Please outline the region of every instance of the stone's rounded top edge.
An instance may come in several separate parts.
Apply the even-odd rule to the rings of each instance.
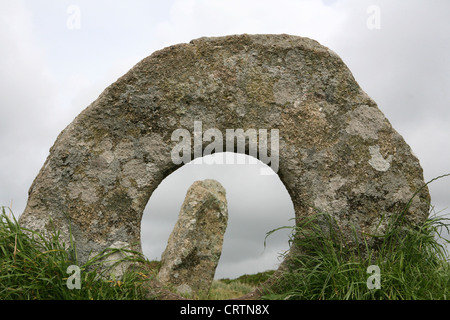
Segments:
[[[334,59],[341,60],[340,56],[333,51],[316,40],[306,37],[284,33],[274,34],[252,34],[245,33],[241,34],[235,34],[216,36],[205,36],[193,39],[188,42],[175,43],[154,51],[134,65],[130,70],[119,79],[126,80],[129,76],[133,76],[133,72],[147,70],[148,65],[160,64],[166,57],[175,58],[180,52],[191,51],[195,51],[199,49],[205,50],[221,48],[232,50],[238,48],[245,48],[249,50],[253,48],[265,49],[265,51],[280,50],[299,49],[320,55],[324,55]]]
[[[266,48],[271,50],[276,49],[290,49],[300,48],[303,50],[313,52],[317,54],[324,54],[330,57],[341,60],[341,58],[336,53],[320,43],[316,40],[306,37],[284,33],[276,34],[250,34],[244,33],[242,34],[235,34],[219,36],[206,36],[197,38],[190,41],[173,44],[159,49],[153,52],[134,65],[122,78],[126,79],[127,75],[131,75],[135,71],[147,68],[143,67],[151,61],[154,63],[160,63],[159,59],[164,59],[165,56],[176,56],[180,51],[191,50],[195,50],[199,48],[211,48],[228,47],[229,49],[247,46],[249,50],[253,47]]]
[[[220,42],[232,40],[251,41],[255,42],[272,40],[276,40],[280,41],[282,40],[287,41],[285,40],[297,41],[312,42],[320,46],[320,43],[315,40],[306,37],[284,33],[278,33],[280,34],[272,33],[257,33],[253,34],[245,33],[240,34],[232,34],[220,36],[205,36],[193,39],[188,44],[194,44],[202,42]]]
[[[216,180],[214,179],[207,179],[203,180],[198,180],[193,183],[190,188],[194,188],[196,186],[200,185],[201,188],[205,189],[209,192],[222,194],[223,197],[227,196],[226,195],[226,191],[222,184]]]
[[[209,189],[212,187],[218,190],[225,192],[225,189],[220,182],[214,179],[204,179],[206,180],[201,180],[195,181],[193,185],[196,184],[200,184],[204,187],[208,189]]]
[[[187,42],[170,45],[153,52],[149,57],[153,56],[155,54],[160,54],[163,52],[172,50],[176,48],[192,46],[200,46],[203,44],[214,46],[218,46],[234,44],[249,45],[254,44],[262,46],[272,47],[291,48],[300,47],[306,50],[326,51],[334,55],[336,54],[325,46],[320,43],[316,40],[306,37],[284,33],[276,34],[252,34],[244,33],[242,34],[235,34],[219,36],[206,36],[193,39],[187,43]]]
[[[199,45],[203,43],[208,43],[213,45],[217,45],[235,42],[236,43],[249,44],[254,44],[271,47],[272,46],[288,48],[301,47],[305,49],[321,49],[330,50],[314,39],[297,35],[283,33],[277,34],[249,34],[245,33],[243,34],[235,34],[222,36],[202,37],[194,39],[189,42],[190,45]]]
[[[202,180],[198,180],[199,182],[206,183],[215,183],[220,185],[220,182],[214,179],[209,178]]]

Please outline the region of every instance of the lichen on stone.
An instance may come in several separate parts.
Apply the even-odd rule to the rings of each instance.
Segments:
[[[198,39],[162,49],[142,60],[110,86],[63,130],[56,140],[45,163],[30,188],[27,205],[19,221],[25,227],[38,231],[48,229],[50,218],[62,231],[62,236],[67,238],[68,222],[72,223],[73,237],[76,241],[80,264],[87,260],[91,251],[99,251],[118,242],[127,243],[140,252],[140,223],[147,201],[163,179],[182,165],[173,163],[170,153],[175,144],[170,138],[175,129],[185,129],[192,133],[194,121],[202,121],[204,130],[215,128],[223,133],[228,129],[279,129],[279,167],[277,173],[291,197],[297,221],[317,211],[328,211],[341,226],[355,225],[355,230],[371,231],[379,226],[381,216],[391,216],[409,203],[409,199],[424,183],[422,169],[418,160],[402,137],[395,130],[374,102],[359,86],[351,72],[337,54],[312,39],[289,35],[251,35],[246,34]],[[425,186],[417,195],[405,216],[410,223],[420,224],[428,217],[430,198],[428,190]]]

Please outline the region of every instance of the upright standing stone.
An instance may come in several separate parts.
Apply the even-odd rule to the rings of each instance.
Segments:
[[[175,226],[169,238],[167,247],[162,255],[161,267],[158,276],[159,280],[164,284],[174,285],[178,292],[191,294],[209,290],[211,284],[214,278],[215,271],[221,255],[223,239],[227,225],[228,215],[225,189],[215,180],[195,181],[188,191]]]

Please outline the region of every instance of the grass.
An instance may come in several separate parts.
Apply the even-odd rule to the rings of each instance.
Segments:
[[[235,299],[245,295],[251,292],[259,285],[270,277],[275,271],[270,269],[269,271],[261,272],[250,275],[243,275],[235,279],[231,279],[227,278],[215,280],[212,283],[208,292],[201,292],[196,296],[185,294],[181,296],[189,299],[204,300],[222,300]],[[147,263],[147,269],[150,274],[157,275],[162,261],[154,260]],[[175,292],[175,289],[171,289]]]
[[[104,267],[104,259],[124,249],[116,249],[106,250],[91,259],[83,265],[79,266],[81,289],[68,289],[67,282],[74,283],[70,278],[74,272],[67,272],[70,265],[77,265],[73,244],[67,248],[59,241],[57,233],[52,234],[50,240],[37,233],[20,227],[13,215],[2,206],[0,216],[0,300],[109,300],[142,299],[146,295],[142,289],[142,283],[146,280],[146,275],[136,272],[126,272],[120,280],[99,275],[107,271]],[[125,255],[117,263],[126,261],[133,262],[143,261],[138,255]]]
[[[226,278],[213,281],[210,288],[209,292],[204,293],[199,295],[196,299],[203,300],[223,300],[236,299],[254,291],[257,287],[271,276],[276,270],[268,270],[270,271],[261,272],[254,274],[249,275],[245,274],[235,279],[230,279]]]
[[[255,287],[267,280],[274,274],[275,270],[268,270],[268,271],[256,273],[257,274],[245,274],[235,279],[229,280],[231,279],[222,279],[220,280],[226,284],[229,284],[234,282],[238,282],[249,285]]]
[[[264,299],[305,300],[444,300],[450,298],[450,265],[448,259],[447,239],[442,238],[442,230],[449,230],[450,225],[449,220],[443,216],[432,215],[422,226],[411,226],[404,220],[404,212],[400,212],[389,224],[386,234],[382,236],[369,235],[355,247],[349,246],[346,238],[335,222],[329,215],[320,213],[305,219],[292,228],[291,243],[301,248],[301,253],[292,259],[289,269],[278,280],[275,286],[265,293]],[[377,266],[380,272],[377,276],[372,273],[369,266]],[[376,242],[376,246],[367,246],[370,239]],[[380,286],[374,288],[375,278],[378,278]],[[279,228],[268,233],[276,232]],[[404,210],[408,210],[409,205]]]
[[[447,219],[437,217],[428,219],[424,225],[418,228],[403,229],[399,232],[395,232],[383,238],[376,249],[365,248],[364,254],[345,245],[342,238],[335,231],[325,231],[314,223],[320,215],[310,218],[303,226],[297,226],[293,232],[294,242],[302,247],[302,254],[293,259],[291,268],[278,280],[277,288],[266,294],[265,299],[320,300],[367,300],[380,299],[395,300],[430,299],[434,300],[450,298],[450,266],[447,260],[447,251],[446,246],[436,239],[440,229],[448,227]],[[380,289],[371,289],[370,283],[374,284],[374,273],[368,273],[368,267],[376,265],[379,269]]]
[[[8,208],[2,206],[0,214],[0,300],[143,300],[148,298],[144,284],[151,277],[156,277],[161,261],[149,261],[143,258],[136,252],[123,249],[114,249],[106,250],[91,259],[80,267],[80,289],[69,289],[67,282],[74,283],[70,278],[74,272],[68,272],[68,266],[78,265],[73,242],[68,247],[59,240],[58,232],[53,234],[49,238],[30,230],[22,228]],[[231,280],[227,279],[214,281],[208,293],[196,298],[206,300],[219,300],[236,298],[252,291],[257,283],[257,279],[266,279],[267,275],[258,274],[254,275],[245,275],[238,279]],[[115,262],[134,262],[146,265],[145,269],[139,268],[134,271],[126,272],[120,280],[107,277],[106,258],[123,250],[123,258]]]
[[[447,260],[448,256],[446,247],[440,236],[442,230],[449,228],[448,219],[441,217],[429,218],[421,227],[392,229],[388,236],[379,238],[379,245],[374,249],[365,248],[364,254],[345,245],[343,235],[339,233],[332,218],[324,214],[318,214],[293,227],[290,241],[302,247],[302,254],[295,258],[290,269],[282,275],[274,289],[267,291],[263,299],[341,300],[390,299],[446,299],[450,297],[450,266]],[[146,299],[142,285],[146,280],[149,273],[127,272],[121,280],[109,279],[98,276],[102,259],[115,251],[106,251],[80,267],[82,288],[69,290],[66,283],[69,276],[66,269],[71,265],[76,265],[72,252],[59,243],[57,233],[49,240],[36,233],[22,229],[14,218],[7,215],[3,207],[0,222],[0,300],[10,299],[95,300],[111,300]],[[196,298],[204,300],[214,300],[235,299],[252,291],[274,273],[274,270],[250,275],[244,275],[236,279],[223,279],[214,281],[208,293]],[[369,289],[366,282],[371,275],[366,269],[371,265],[377,265],[380,269],[381,289]],[[147,262],[150,270],[159,268],[159,261]],[[329,224],[327,228],[320,227],[325,220]]]
[[[293,227],[290,241],[302,247],[302,254],[294,259],[290,269],[282,274],[273,290],[267,291],[263,299],[302,300],[314,300],[419,299],[448,299],[450,295],[450,268],[446,246],[441,238],[441,230],[449,228],[448,219],[441,217],[429,218],[421,227],[394,229],[386,236],[378,239],[379,243],[376,249],[365,248],[364,254],[345,245],[344,237],[339,232],[332,218],[324,214],[318,214]],[[18,299],[87,300],[113,300],[146,299],[142,285],[148,277],[148,273],[127,272],[121,280],[110,279],[98,276],[102,259],[113,252],[104,252],[80,267],[82,288],[69,290],[66,283],[69,276],[66,269],[71,265],[76,264],[70,251],[57,241],[57,234],[50,241],[38,234],[21,229],[16,221],[5,213],[3,207],[0,222],[0,300]],[[273,274],[274,270],[250,275],[245,275],[233,280],[227,279],[215,280],[208,293],[196,298],[203,300],[217,300],[234,299],[251,292]],[[367,272],[367,268],[374,264],[380,268],[380,289],[369,289],[367,283],[372,274]],[[146,262],[151,270],[159,267],[159,261]],[[327,228],[319,227],[325,220],[330,224]]]
[[[214,280],[208,293],[208,294],[199,297],[200,300],[224,300],[235,299],[253,291],[255,288],[255,286],[247,283],[242,282],[238,280],[232,281]]]
[[[289,263],[289,268],[281,274],[274,286],[264,292],[263,299],[286,300],[437,300],[450,298],[450,265],[448,259],[447,240],[442,237],[442,231],[450,229],[450,220],[442,216],[433,215],[421,226],[409,226],[404,219],[404,214],[408,209],[409,203],[404,211],[395,216],[387,228],[388,232],[381,236],[369,235],[355,247],[349,246],[346,237],[331,216],[321,213],[305,218],[293,227],[282,227],[269,232],[268,236],[279,229],[292,228],[290,243],[302,249]],[[0,300],[16,299],[87,300],[117,300],[146,299],[145,282],[156,275],[161,262],[145,260],[140,254],[124,249],[107,249],[80,266],[81,276],[81,289],[68,289],[67,282],[71,274],[66,271],[69,266],[78,265],[73,241],[67,246],[59,241],[58,232],[47,238],[39,234],[21,227],[7,208],[2,207],[0,214]],[[237,298],[252,291],[271,276],[274,270],[252,275],[244,275],[236,279],[223,279],[215,281],[207,294],[201,295],[198,299],[220,300]],[[148,273],[138,268],[133,271],[126,272],[121,280],[99,275],[105,272],[105,259],[118,252],[122,253],[123,261],[145,263]],[[367,272],[370,266],[378,266],[380,288],[370,288],[376,275]],[[368,245],[368,241],[374,241],[376,245]]]

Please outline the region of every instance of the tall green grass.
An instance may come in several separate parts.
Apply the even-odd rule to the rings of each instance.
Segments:
[[[366,248],[364,254],[345,245],[342,238],[333,228],[329,228],[327,232],[317,224],[318,215],[308,219],[302,224],[296,226],[293,235],[293,242],[302,248],[302,253],[294,258],[288,271],[283,274],[277,285],[277,289],[267,294],[265,298],[270,299],[355,300],[378,299],[445,299],[450,298],[450,266],[447,260],[447,250],[444,244],[435,239],[440,229],[448,227],[447,219],[440,217],[430,218],[419,228],[404,229],[400,232],[395,232],[384,238],[376,249]],[[369,289],[367,282],[372,273],[368,273],[368,268],[371,264],[380,267],[380,289]],[[324,218],[319,218],[322,223]]]
[[[449,230],[450,220],[444,216],[431,215],[422,226],[412,226],[405,221],[403,210],[390,221],[386,233],[382,236],[371,235],[365,241],[361,239],[356,247],[347,245],[348,235],[344,235],[330,215],[321,213],[305,219],[292,228],[290,243],[300,248],[301,253],[292,258],[287,271],[282,274],[277,283],[270,291],[266,291],[265,299],[360,300],[386,299],[391,300],[434,300],[450,298],[450,265],[448,261],[448,250],[446,244],[450,242],[442,236],[443,230]],[[373,274],[368,272],[368,267],[373,265],[378,266],[380,270],[379,278],[381,287],[378,289],[368,285],[368,281],[373,284]],[[368,246],[368,241],[372,237],[372,245]],[[268,236],[280,228],[268,232]],[[409,208],[409,203],[405,209]]]
[[[410,201],[404,210],[394,217],[383,236],[372,235],[373,239],[354,239],[360,241],[357,247],[348,245],[348,234],[344,234],[330,215],[320,213],[297,222],[295,227],[282,227],[269,232],[268,236],[279,229],[291,228],[291,247],[301,248],[301,253],[291,256],[288,270],[283,271],[275,284],[265,291],[265,299],[361,300],[372,299],[434,299],[450,299],[450,265],[448,261],[447,240],[442,235],[442,231],[450,229],[450,220],[442,216],[431,216],[423,225],[417,226],[408,225],[404,219],[404,213],[409,209]],[[81,270],[81,289],[68,289],[67,284],[67,267],[78,264],[74,242],[64,245],[56,231],[49,237],[22,228],[8,209],[2,206],[0,213],[0,300],[10,299],[103,300],[146,299],[148,290],[144,288],[150,274],[137,268],[124,274],[120,280],[100,275],[108,273],[104,263],[112,254],[124,253],[118,263],[126,261],[146,264],[150,270],[156,269],[159,263],[149,263],[139,253],[124,249],[108,249],[79,266]],[[254,275],[246,275],[234,281],[217,281],[204,299],[231,299],[249,292],[273,272]],[[380,289],[368,288],[368,279],[373,275],[367,271],[372,264],[380,268]]]
[[[33,231],[22,228],[8,209],[2,206],[0,214],[0,300],[33,300],[37,299],[48,300],[105,300],[142,299],[145,295],[142,285],[147,276],[138,272],[126,272],[120,280],[101,275],[102,271],[106,275],[108,269],[104,267],[104,261],[113,254],[123,251],[134,254],[125,254],[116,263],[127,261],[139,263],[143,260],[137,253],[122,249],[115,249],[107,250],[97,255],[84,264],[79,266],[81,272],[80,277],[81,289],[68,289],[67,280],[73,273],[67,273],[67,268],[71,265],[77,265],[76,257],[73,243],[67,248],[59,239],[59,234],[56,232],[47,237]]]

